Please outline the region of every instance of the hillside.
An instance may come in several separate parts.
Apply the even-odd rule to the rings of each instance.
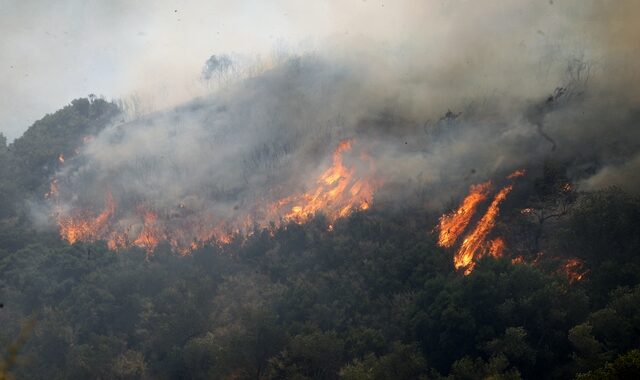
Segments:
[[[82,161],[83,138],[97,135],[119,117],[117,107],[100,99],[78,99],[59,111],[40,120],[10,146],[0,140],[0,224],[0,326],[0,345],[6,353],[1,373],[29,379],[94,378],[355,379],[566,378],[619,378],[640,371],[640,362],[640,198],[615,187],[598,191],[574,191],[568,171],[573,165],[562,157],[547,156],[528,163],[526,177],[509,180],[514,191],[504,202],[490,236],[500,236],[507,247],[504,254],[479,257],[466,275],[453,264],[457,246],[441,247],[437,227],[443,214],[454,211],[465,195],[453,195],[447,207],[425,207],[430,194],[414,195],[400,205],[382,197],[370,207],[354,207],[348,215],[335,218],[321,210],[306,219],[284,218],[278,222],[235,231],[223,242],[213,238],[182,254],[168,241],[112,247],[101,237],[69,243],[57,229],[34,222],[32,203],[42,201],[63,161],[60,156]]]

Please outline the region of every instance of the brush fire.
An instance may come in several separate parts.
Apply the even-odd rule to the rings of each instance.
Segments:
[[[83,241],[90,242],[104,239],[110,249],[115,250],[136,246],[150,253],[164,240],[176,251],[185,254],[207,243],[222,245],[230,243],[235,235],[248,234],[255,228],[264,229],[273,224],[279,226],[290,222],[303,223],[319,213],[324,214],[330,224],[357,211],[367,210],[370,206],[376,189],[382,183],[373,177],[373,161],[363,150],[355,160],[354,166],[345,162],[344,154],[353,150],[354,140],[342,140],[333,151],[331,164],[323,171],[309,190],[298,194],[293,194],[255,206],[252,213],[236,215],[231,218],[205,213],[197,213],[193,205],[181,204],[169,213],[162,214],[151,205],[142,201],[133,207],[118,205],[110,190],[106,191],[102,209],[98,211],[85,208],[64,208],[59,200],[58,180],[54,178],[45,197],[53,203],[54,215],[61,237],[71,244]],[[363,166],[367,169],[362,177],[358,176],[355,166]]]
[[[496,258],[504,255],[505,245],[504,238],[500,237],[491,240],[487,240],[495,227],[501,204],[513,189],[513,184],[509,184],[500,189],[495,195],[483,215],[477,222],[471,231],[466,234],[455,252],[453,261],[455,269],[462,270],[466,276],[473,271],[476,261],[488,254]],[[450,214],[445,214],[440,218],[438,243],[442,247],[448,248],[453,247],[458,238],[465,232],[480,204],[487,200],[492,187],[491,181],[471,186],[470,193],[464,199],[458,209]],[[524,176],[525,171],[520,168],[506,177],[510,180]]]
[[[150,254],[164,241],[175,251],[184,255],[207,244],[228,245],[237,237],[249,235],[258,230],[282,226],[288,223],[304,224],[318,214],[325,215],[328,224],[327,231],[331,232],[336,220],[347,217],[355,212],[368,210],[371,206],[376,192],[383,184],[375,170],[374,160],[363,147],[354,152],[355,140],[347,139],[338,143],[325,167],[306,190],[271,199],[265,199],[249,208],[250,212],[238,212],[234,214],[218,214],[198,211],[199,203],[192,199],[179,204],[168,211],[155,207],[151,201],[140,200],[135,204],[119,205],[111,191],[107,188],[100,208],[70,208],[60,201],[60,188],[58,178],[53,178],[45,197],[53,206],[53,214],[61,237],[71,244],[78,242],[106,241],[108,248],[116,251],[137,246]],[[525,175],[524,169],[518,169],[505,178],[510,182],[496,191],[491,180],[470,186],[469,192],[454,211],[442,215],[436,228],[438,232],[438,245],[453,250],[453,263],[455,268],[467,276],[472,272],[478,260],[485,256],[504,257],[507,247],[504,236],[493,236],[501,205],[513,190],[515,181]],[[587,273],[583,263],[570,258],[558,269],[565,273],[572,283],[581,280]],[[524,257],[519,256],[511,260],[515,263],[525,263]]]

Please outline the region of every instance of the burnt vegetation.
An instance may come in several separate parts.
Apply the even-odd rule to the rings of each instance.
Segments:
[[[606,378],[634,378],[640,372],[640,198],[616,188],[593,192],[576,192],[567,175],[567,163],[549,158],[532,163],[505,203],[493,234],[504,237],[507,251],[502,257],[483,257],[467,277],[454,269],[451,249],[440,248],[435,228],[441,214],[425,210],[420,195],[401,207],[374,206],[337,220],[332,226],[321,213],[302,225],[292,222],[233,238],[227,245],[208,244],[185,256],[172,252],[168,243],[160,243],[150,255],[140,248],[127,248],[114,253],[104,242],[67,244],[55,231],[33,227],[25,203],[46,193],[60,153],[71,156],[86,135],[93,135],[119,115],[117,107],[101,99],[80,99],[35,123],[22,137],[10,144],[0,139],[0,331],[0,378],[57,379],[69,378],[134,379],[343,379]],[[263,157],[273,154],[268,146],[249,157],[247,165],[262,165]],[[579,278],[567,274],[567,260],[579,261]],[[446,119],[459,117],[452,112]]]

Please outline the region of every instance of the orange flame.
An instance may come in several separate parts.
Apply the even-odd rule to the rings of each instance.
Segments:
[[[476,254],[480,254],[485,245],[485,241],[487,236],[494,227],[496,222],[496,217],[498,216],[500,203],[505,200],[507,196],[514,186],[508,185],[499,191],[484,215],[477,224],[475,228],[470,234],[466,236],[454,257],[454,265],[456,269],[465,268],[465,275],[470,274],[475,265],[474,258]]]
[[[520,255],[513,258],[512,257],[511,263],[514,264],[521,264],[525,263],[525,259],[524,256]]]
[[[498,192],[483,216],[477,223],[473,231],[467,234],[454,255],[454,265],[456,269],[464,269],[464,274],[468,275],[473,270],[476,261],[484,255],[488,254],[495,258],[503,257],[506,246],[503,238],[499,237],[487,242],[487,238],[495,226],[500,204],[504,201],[513,188],[513,185],[507,185]],[[491,181],[478,185],[472,186],[469,194],[455,212],[443,215],[440,219],[439,226],[440,231],[438,244],[444,248],[452,247],[465,230],[474,215],[479,203],[486,199],[491,186]],[[525,175],[525,169],[518,169],[506,177],[510,179],[515,179]]]
[[[563,263],[561,267],[561,271],[565,273],[568,278],[570,283],[574,283],[578,281],[582,280],[589,271],[585,266],[582,261],[576,258],[570,258]]]
[[[284,198],[277,202],[275,207],[279,214],[282,209],[290,208],[288,212],[285,211],[284,217],[285,221],[293,221],[297,223],[303,223],[307,221],[314,215],[320,211],[326,214],[330,222],[347,216],[355,211],[368,209],[373,197],[374,184],[369,181],[356,179],[354,175],[354,169],[344,166],[343,153],[352,149],[353,140],[342,140],[333,154],[333,165],[322,173],[316,183],[315,188],[301,195],[296,195]]]
[[[164,235],[161,230],[159,225],[157,223],[157,214],[152,211],[146,210],[142,211],[144,221],[142,230],[138,236],[133,242],[133,244],[148,251],[153,251],[160,241],[164,239]]]
[[[113,196],[109,193],[106,198],[104,210],[97,216],[91,212],[80,209],[70,211],[64,210],[58,205],[58,188],[56,178],[51,183],[51,190],[44,196],[55,202],[56,215],[61,237],[71,243],[82,241],[106,240],[109,249],[116,250],[134,246],[142,248],[149,253],[153,252],[160,242],[165,241],[177,252],[185,254],[210,242],[222,245],[231,243],[235,236],[248,233],[253,227],[268,228],[288,222],[304,223],[321,211],[327,216],[331,230],[336,219],[345,217],[355,211],[368,209],[372,201],[374,190],[380,184],[370,178],[358,178],[356,168],[346,165],[343,154],[353,148],[353,140],[345,140],[340,142],[333,154],[332,165],[320,175],[312,189],[301,194],[294,194],[271,203],[265,202],[249,212],[226,218],[208,213],[189,213],[185,211],[185,205],[180,204],[175,216],[157,212],[152,206],[143,204],[133,207],[124,206],[119,211]],[[365,153],[359,158],[370,165],[368,176],[374,171],[372,161]]]
[[[65,160],[64,154],[61,153],[60,155],[59,153],[58,160],[60,164],[64,164]]]
[[[525,169],[519,169],[517,170],[516,170],[507,176],[507,179],[513,179],[517,178],[522,177],[525,175]]]
[[[486,199],[491,187],[491,181],[485,183],[471,186],[470,193],[463,201],[456,211],[442,216],[439,222],[439,231],[440,229],[438,244],[443,247],[451,247],[466,228],[474,215],[479,204]]]
[[[499,258],[504,256],[504,252],[506,245],[505,240],[501,237],[499,237],[494,239],[489,242],[489,252],[491,256],[495,258]]]
[[[69,216],[61,216],[58,220],[61,236],[70,243],[74,243],[78,241],[94,241],[100,239],[104,230],[108,225],[109,219],[115,212],[115,202],[111,193],[107,193],[104,210],[98,216],[94,217],[83,211],[78,211]]]

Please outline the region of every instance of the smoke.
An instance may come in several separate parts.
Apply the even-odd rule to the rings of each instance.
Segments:
[[[351,36],[333,35],[312,52],[297,54],[243,74],[240,79],[181,105],[105,129],[66,163],[55,176],[59,190],[57,212],[63,216],[85,208],[97,215],[106,207],[105,192],[114,198],[118,208],[109,217],[134,239],[147,225],[143,212],[150,209],[164,224],[226,226],[264,225],[286,215],[288,208],[267,207],[313,189],[322,173],[332,164],[332,153],[342,140],[353,140],[353,147],[345,153],[345,164],[375,188],[374,202],[399,202],[421,193],[427,207],[441,207],[451,196],[465,192],[470,183],[481,182],[548,158],[569,163],[573,180],[586,190],[617,183],[638,190],[632,173],[639,165],[638,50],[633,47],[638,35],[632,18],[640,14],[631,1],[618,3],[613,7],[603,1],[514,2],[504,1],[481,5],[464,1],[443,1],[407,5],[385,24],[377,17],[368,22],[350,19]],[[364,27],[378,26],[389,34],[375,32],[365,38],[358,32]],[[338,16],[337,25],[348,24]],[[402,26],[392,33],[390,25]]]
[[[624,161],[618,165],[612,164],[600,168],[596,174],[581,181],[580,188],[587,190],[596,190],[614,186],[618,186],[625,190],[636,194],[640,193],[640,177],[636,174],[640,172],[640,155],[636,155],[627,161]]]

